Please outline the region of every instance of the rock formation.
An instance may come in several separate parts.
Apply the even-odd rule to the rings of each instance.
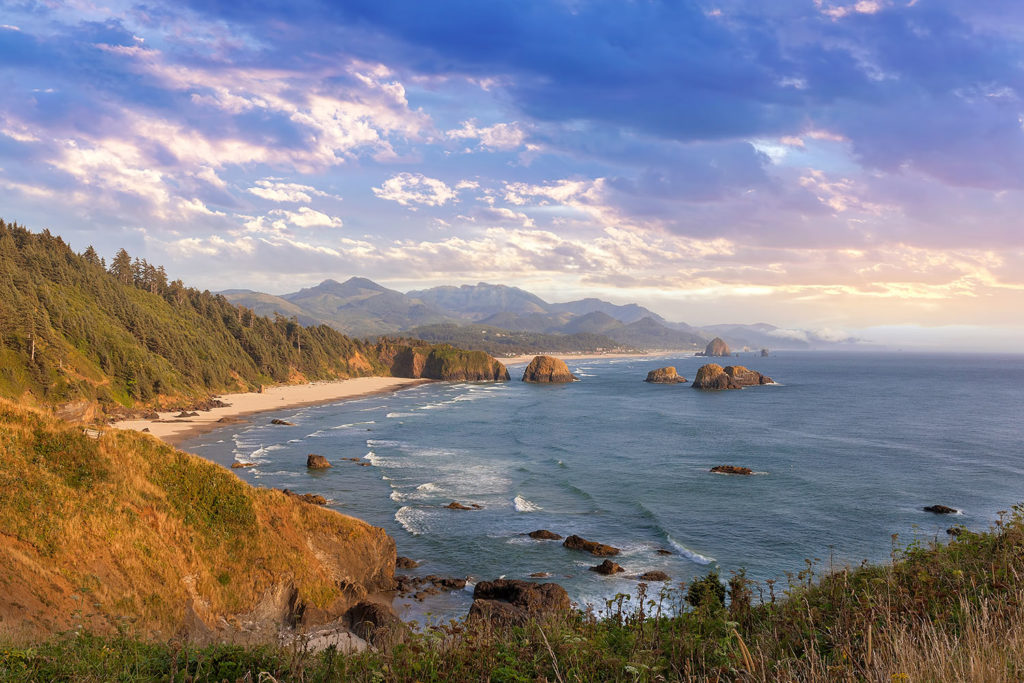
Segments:
[[[749,468],[740,466],[726,465],[719,465],[711,468],[710,472],[724,474],[747,475],[751,475],[753,471]]]
[[[332,466],[325,457],[317,454],[309,454],[307,457],[307,469],[320,469],[329,468]]]
[[[644,381],[651,383],[660,383],[669,384],[684,383],[688,381],[685,377],[678,375],[675,367],[671,366],[665,367],[650,371]]]
[[[741,386],[754,386],[774,383],[772,379],[756,371],[751,370],[743,366],[726,366],[723,371],[730,376],[735,382]]]
[[[275,425],[284,426],[294,426],[294,423],[280,419],[271,419],[271,424]]]
[[[571,535],[564,541],[563,546],[569,549],[585,551],[597,556],[614,556],[620,553],[619,549],[611,546],[587,540],[577,535]]]
[[[510,379],[507,368],[499,361],[481,351],[467,351],[447,345],[427,346],[386,344],[382,343],[380,360],[389,367],[392,375],[398,377],[434,379],[446,381],[506,381]]]
[[[600,564],[589,568],[592,571],[606,576],[624,572],[625,570],[618,564],[610,560],[606,559]]]
[[[396,569],[410,569],[414,568],[419,567],[419,562],[416,561],[404,556],[397,556],[396,559]]]
[[[708,343],[703,355],[707,357],[727,357],[731,355],[731,352],[726,342],[722,338],[716,337]]]
[[[763,357],[768,357],[769,355],[769,350],[766,348],[762,348],[760,352],[760,356]]]
[[[301,494],[297,494],[286,488],[281,491],[286,495],[293,497],[303,502],[315,505],[319,505],[321,506],[326,505],[327,501],[322,495],[307,493]]]
[[[478,504],[472,504],[469,506],[460,503],[456,501],[453,501],[445,506],[447,509],[458,510],[477,510],[482,509],[482,506]]]
[[[534,358],[525,370],[522,381],[533,383],[569,383],[579,379],[571,374],[565,362],[555,357],[542,355]]]
[[[538,540],[562,540],[563,537],[560,535],[545,529],[541,529],[529,533],[528,537]]]
[[[717,364],[712,364],[703,365],[699,370],[691,386],[696,389],[715,390],[740,389],[745,386],[752,386],[774,383],[772,379],[757,372],[741,366],[728,366],[724,368]]]
[[[638,577],[640,581],[655,581],[660,582],[669,581],[671,577],[665,572],[658,570],[653,570],[645,573]]]
[[[539,618],[556,613],[568,611],[570,607],[570,600],[564,588],[554,583],[539,584],[522,580],[497,579],[493,581],[481,581],[474,588],[474,601],[469,612],[469,619],[485,619],[500,623],[515,624],[524,624],[531,618]]]
[[[365,601],[355,604],[345,615],[346,622],[353,633],[378,649],[388,649],[403,641],[410,631],[409,627],[391,611],[389,607],[376,602]]]
[[[923,510],[929,512],[936,514],[954,514],[958,512],[958,510],[954,508],[943,505],[936,504],[924,507]]]

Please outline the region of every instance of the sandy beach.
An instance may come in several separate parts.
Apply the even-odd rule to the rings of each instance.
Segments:
[[[384,393],[427,382],[431,380],[384,377],[364,377],[335,381],[324,381],[307,384],[270,387],[260,393],[252,392],[220,395],[220,400],[229,405],[198,412],[198,416],[176,418],[180,411],[161,412],[159,420],[141,419],[121,421],[113,424],[114,428],[140,431],[145,430],[170,444],[176,444],[197,434],[212,430],[250,414],[356,398],[379,393]]]

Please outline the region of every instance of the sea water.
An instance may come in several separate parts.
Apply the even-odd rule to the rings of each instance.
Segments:
[[[888,560],[896,533],[900,543],[946,537],[945,529],[957,523],[981,530],[1024,496],[1024,356],[781,352],[762,358],[749,354],[717,362],[743,364],[774,378],[777,384],[720,392],[696,391],[689,384],[655,385],[642,382],[649,370],[672,364],[689,379],[707,359],[676,355],[569,362],[580,381],[566,385],[532,385],[519,381],[524,366],[510,366],[513,381],[505,383],[437,383],[341,403],[262,414],[183,444],[185,449],[225,465],[250,461],[255,467],[233,470],[251,484],[325,495],[329,507],[384,528],[396,541],[398,553],[423,562],[413,573],[468,577],[473,581],[546,572],[579,604],[602,608],[614,594],[634,592],[639,573],[661,569],[679,583],[717,568],[724,577],[743,568],[754,580],[781,579],[804,568],[807,559],[822,568]],[[540,528],[618,546],[625,573],[609,578],[588,570],[599,559],[524,535]],[[407,616],[434,621],[464,615],[472,599],[469,590],[433,599],[428,609],[400,598],[395,605]],[[756,475],[712,475],[709,468],[725,464],[750,467]],[[335,465],[328,470],[306,470],[306,455],[322,454]],[[935,515],[921,510],[932,503],[956,507],[959,515]],[[451,501],[482,506],[472,511],[446,509]],[[294,426],[270,425],[273,417],[295,422]]]

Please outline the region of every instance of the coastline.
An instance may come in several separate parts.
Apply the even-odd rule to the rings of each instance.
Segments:
[[[225,394],[217,397],[229,405],[199,412],[197,416],[178,418],[176,411],[160,412],[158,420],[148,419],[123,420],[112,424],[111,428],[145,431],[171,445],[175,446],[188,439],[224,426],[249,415],[304,406],[329,403],[391,392],[433,381],[428,379],[417,379],[375,376],[316,382],[296,385],[281,385],[267,388],[262,392],[252,392]]]
[[[643,358],[670,353],[670,351],[662,351],[655,350],[646,352],[620,353],[583,353],[579,354],[569,353],[556,353],[534,354],[519,355],[510,357],[500,357],[496,359],[506,365],[514,365],[522,363],[529,363],[532,359],[538,355],[548,355],[566,361],[600,359]]]

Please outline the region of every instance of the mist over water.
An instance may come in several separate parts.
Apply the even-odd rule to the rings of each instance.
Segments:
[[[434,384],[354,401],[253,416],[250,422],[199,436],[182,447],[219,463],[256,462],[256,467],[234,471],[254,485],[322,494],[330,507],[382,527],[395,538],[399,553],[424,562],[414,574],[525,578],[534,572],[549,572],[578,603],[603,606],[605,599],[634,589],[636,575],[658,568],[679,582],[719,567],[724,574],[744,567],[753,579],[779,578],[803,568],[805,558],[854,564],[888,559],[894,532],[904,541],[940,536],[954,523],[981,528],[1024,497],[1021,426],[1024,415],[1024,356],[782,353],[772,356],[731,359],[773,377],[780,384],[725,392],[700,392],[687,385],[652,385],[642,382],[648,370],[671,364],[690,380],[705,359],[678,356],[578,361],[569,366],[583,380],[570,385],[546,386],[521,383],[522,366],[510,367],[514,380],[503,384]],[[523,535],[540,527],[621,547],[622,575],[608,578],[586,570],[600,559]],[[431,618],[462,616],[469,607],[470,592],[459,592],[431,605]],[[719,464],[746,465],[762,475],[718,476],[707,471]],[[309,452],[327,456],[334,468],[308,472],[304,463]],[[920,509],[935,502],[959,508],[962,516],[935,516]],[[473,512],[445,509],[450,501],[483,506]],[[269,425],[274,416],[293,421],[295,426]]]

